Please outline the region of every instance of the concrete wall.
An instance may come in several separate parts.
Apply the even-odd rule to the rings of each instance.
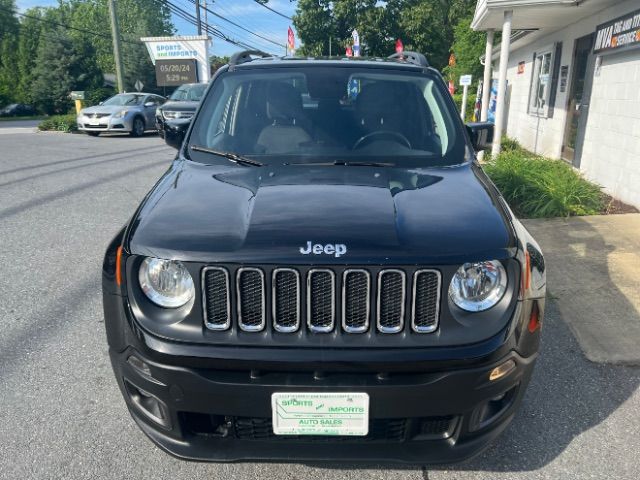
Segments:
[[[581,165],[581,170],[586,177],[603,186],[606,192],[623,201],[640,208],[640,48],[630,51],[603,55],[600,72],[594,79],[588,120]],[[551,34],[537,38],[533,43],[520,48],[515,43],[510,56],[508,75],[510,95],[507,117],[507,135],[516,139],[527,149],[554,158],[560,158],[564,134],[567,107],[571,78],[568,78],[566,91],[562,92],[558,89],[552,118],[537,117],[527,113],[534,51],[539,52],[559,41],[563,43],[560,64],[569,66],[569,77],[572,73],[574,41],[595,31],[597,25],[633,11],[639,7],[636,0],[622,2],[586,19],[579,21]],[[518,62],[525,61],[525,73],[517,75]]]

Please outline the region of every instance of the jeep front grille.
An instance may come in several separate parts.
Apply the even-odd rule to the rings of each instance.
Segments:
[[[238,322],[241,329],[247,331],[261,331],[265,325],[265,292],[264,275],[261,269],[255,268],[242,268],[238,270],[237,277],[238,315]]]
[[[232,318],[237,318],[236,327],[245,332],[259,332],[268,327],[279,333],[291,333],[299,331],[302,326],[314,334],[324,334],[340,330],[350,334],[363,334],[374,330],[382,334],[397,334],[405,331],[420,334],[430,333],[438,330],[442,283],[440,271],[433,269],[408,269],[371,267],[365,268],[333,268],[283,267],[269,268],[245,267],[228,270],[223,267],[205,267],[202,276],[203,313],[205,326],[210,330],[228,330],[234,326]]]
[[[434,331],[437,327],[439,312],[440,291],[441,289],[439,272],[433,270],[419,270],[414,273],[413,289],[412,312],[412,327],[415,332],[422,333],[429,333]]]
[[[384,333],[396,333],[402,330],[404,326],[405,299],[406,297],[406,280],[405,273],[400,270],[382,270],[378,276],[378,286],[377,309],[378,313],[377,322],[378,329]]]
[[[286,268],[281,268],[273,270],[272,291],[273,319],[273,324],[275,329],[280,332],[293,332],[299,329],[300,321],[300,276],[297,270]]]
[[[335,321],[335,276],[334,272],[328,269],[315,269],[308,272],[307,281],[307,316],[308,326],[311,331],[325,333],[333,330]]]
[[[229,278],[228,273],[224,268],[212,267],[206,267],[203,273],[203,282],[202,287],[204,294],[203,296],[204,300],[203,304],[204,318],[206,327],[212,330],[226,330],[230,325],[231,320],[230,309],[229,286]]]
[[[367,331],[369,327],[370,307],[370,275],[368,271],[360,269],[357,270],[347,270],[343,273],[342,300],[342,324],[345,331],[351,333],[362,333]]]

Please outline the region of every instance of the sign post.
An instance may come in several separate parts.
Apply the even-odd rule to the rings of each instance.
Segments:
[[[461,106],[461,117],[464,122],[466,115],[466,107],[468,96],[468,88],[472,82],[472,75],[462,75],[460,78],[460,84],[463,88],[463,96]]]
[[[75,101],[75,103],[76,113],[79,114],[81,109],[82,109],[82,102],[85,98],[85,91],[72,91],[70,94],[70,98]]]

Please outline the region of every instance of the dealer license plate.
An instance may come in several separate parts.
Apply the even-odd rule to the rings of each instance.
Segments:
[[[325,435],[364,436],[368,434],[369,416],[369,396],[365,393],[303,393],[277,392],[272,395],[272,419],[274,434],[279,435]]]

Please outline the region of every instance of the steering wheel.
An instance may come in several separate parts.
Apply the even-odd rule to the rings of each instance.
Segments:
[[[412,147],[410,141],[402,134],[397,132],[384,130],[380,130],[369,133],[363,136],[357,140],[352,148],[354,150],[360,148],[369,143],[376,137],[385,137],[390,140],[395,141],[404,145],[411,150]]]

